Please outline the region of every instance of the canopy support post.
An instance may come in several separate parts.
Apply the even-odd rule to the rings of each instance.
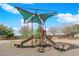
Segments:
[[[32,19],[32,23],[31,21],[32,29],[32,34],[34,37],[33,32],[33,17]],[[33,45],[33,40],[32,38],[31,45],[32,47]],[[34,15],[33,16],[34,18]]]

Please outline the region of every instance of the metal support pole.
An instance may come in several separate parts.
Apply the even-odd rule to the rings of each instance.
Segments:
[[[32,24],[31,22],[32,26],[32,36],[33,34],[33,17],[32,20]],[[31,44],[33,47],[33,40],[32,38]]]

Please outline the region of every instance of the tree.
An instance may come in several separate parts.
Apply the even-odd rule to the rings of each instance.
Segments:
[[[57,28],[56,27],[52,27],[48,30],[52,33],[53,33],[53,36],[55,36],[57,31]]]
[[[14,30],[13,32],[12,28],[7,28],[6,30],[6,34],[8,38],[10,38],[14,36],[14,32],[13,34]]]
[[[79,33],[79,24],[76,24],[72,26],[75,32],[75,33]]]
[[[2,25],[4,24],[0,24],[0,35],[5,35],[9,38],[13,37],[14,36],[14,32],[13,32],[12,28],[7,28],[9,27]]]
[[[69,26],[65,26],[60,30],[68,36],[70,36],[74,37],[74,33],[75,34],[79,33],[79,25],[77,24]]]
[[[24,27],[21,27],[20,32],[23,38],[25,38],[29,37],[32,33],[32,29],[26,26],[22,26]]]

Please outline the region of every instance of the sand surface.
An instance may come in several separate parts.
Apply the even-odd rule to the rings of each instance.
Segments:
[[[45,48],[45,52],[42,53],[38,52],[36,48],[17,48],[13,46],[15,44],[13,43],[18,43],[19,44],[21,40],[4,40],[0,41],[0,56],[79,56],[79,39],[53,39],[54,42],[62,42],[66,43],[71,44],[73,48],[64,52],[60,52],[53,48],[54,47],[49,47]],[[29,42],[24,45],[30,45],[30,42]]]

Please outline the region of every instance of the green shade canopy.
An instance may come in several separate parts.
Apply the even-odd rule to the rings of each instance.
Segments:
[[[30,18],[33,14],[32,13],[25,10],[18,7],[15,8],[23,15],[24,21],[24,22]]]
[[[24,24],[26,22],[30,22],[42,24],[46,24],[45,23],[48,18],[53,16],[57,14],[56,13],[52,13],[44,14],[34,14],[23,9],[18,7],[15,8],[22,14],[24,19]]]

